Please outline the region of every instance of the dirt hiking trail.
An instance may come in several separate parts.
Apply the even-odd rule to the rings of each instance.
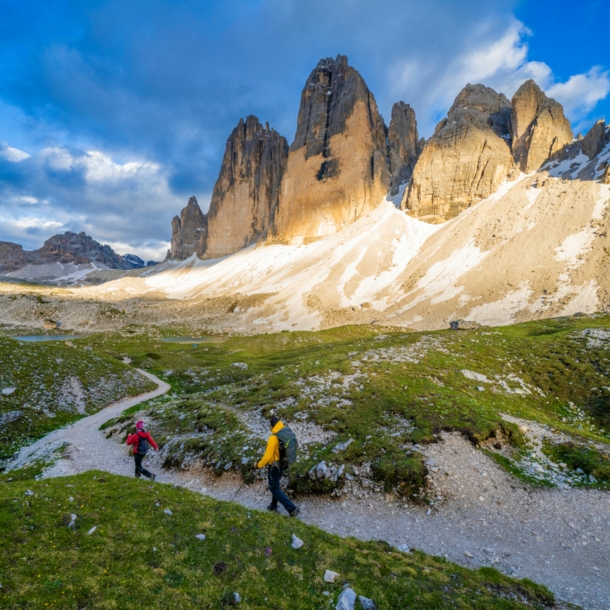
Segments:
[[[381,539],[404,550],[416,548],[472,568],[490,564],[510,575],[529,578],[549,587],[559,599],[593,610],[610,610],[610,494],[596,490],[572,489],[537,489],[520,483],[457,433],[443,435],[442,440],[428,447],[425,457],[434,465],[430,474],[430,491],[436,500],[434,505],[422,507],[401,503],[363,490],[362,498],[297,497],[303,521],[335,534],[363,539]],[[95,469],[133,477],[133,460],[126,446],[106,437],[100,426],[126,409],[166,393],[171,387],[153,375],[139,371],[159,385],[157,390],[118,402],[68,427],[57,430],[22,450],[10,468],[15,468],[37,457],[47,456],[63,447],[62,456],[44,474],[44,478],[71,475]],[[146,466],[158,475],[157,482],[178,485],[221,500],[234,500],[249,508],[264,510],[270,500],[266,485],[260,481],[239,490],[241,478],[228,472],[219,478],[206,470],[164,471],[160,468],[164,455],[153,453],[146,458]]]

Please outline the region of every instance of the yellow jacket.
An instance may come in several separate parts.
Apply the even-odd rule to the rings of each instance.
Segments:
[[[275,434],[284,428],[284,424],[280,421],[272,429],[272,433],[268,440],[265,453],[258,463],[258,468],[262,468],[268,464],[278,463],[280,459],[279,444],[279,440]]]

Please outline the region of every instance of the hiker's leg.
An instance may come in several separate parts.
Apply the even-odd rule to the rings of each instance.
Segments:
[[[152,479],[152,474],[146,469],[143,466],[141,469],[141,474],[150,479],[151,477]]]
[[[291,501],[280,489],[280,482],[282,474],[281,470],[275,467],[271,467],[269,477],[270,491],[272,492],[275,502],[280,502],[289,513],[295,510],[296,506]]]
[[[135,475],[138,479],[140,477],[142,468],[142,456],[136,453],[134,453],[135,471]]]
[[[278,501],[273,492],[272,484],[272,468],[270,465],[268,468],[268,484],[269,490],[272,494],[272,498],[270,506],[272,510],[276,510],[277,508]]]

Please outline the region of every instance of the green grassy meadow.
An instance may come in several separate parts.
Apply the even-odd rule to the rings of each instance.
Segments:
[[[242,599],[237,606],[247,609],[333,608],[346,582],[359,594],[374,600],[378,610],[455,608],[472,609],[554,608],[554,598],[548,590],[527,580],[516,581],[491,568],[470,570],[420,552],[403,553],[383,542],[363,542],[352,538],[342,539],[296,520],[242,508],[237,504],[213,500],[184,489],[96,472],[82,475],[37,481],[0,482],[0,527],[4,549],[0,556],[0,606],[8,610],[52,608],[81,610],[138,607],[173,609],[204,608],[216,609],[235,606],[235,592]],[[327,568],[340,574],[333,584],[322,579]],[[291,545],[293,533],[305,542],[297,551]],[[76,514],[73,528],[68,526]]]
[[[520,427],[503,419],[501,414],[537,421],[604,459],[610,444],[610,315],[574,317],[468,331],[407,332],[373,326],[345,327],[318,332],[299,332],[247,337],[226,337],[222,343],[161,343],[162,336],[187,334],[186,328],[124,329],[121,333],[92,336],[86,340],[95,352],[117,358],[130,357],[133,365],[145,368],[172,384],[173,394],[155,402],[147,412],[153,432],[166,447],[166,467],[178,467],[195,456],[220,473],[228,466],[247,472],[249,462],[255,460],[263,449],[266,430],[254,434],[250,423],[277,411],[287,422],[311,423],[333,439],[305,447],[292,474],[292,487],[301,492],[328,492],[341,485],[341,480],[313,479],[306,474],[322,460],[349,474],[363,466],[384,489],[416,498],[425,484],[426,470],[420,447],[437,441],[441,431],[459,431],[477,445],[500,442],[520,451],[528,450]],[[610,481],[605,468],[596,468],[603,488]],[[332,452],[336,444],[353,439],[346,451]],[[128,417],[122,418],[122,433],[134,422]]]

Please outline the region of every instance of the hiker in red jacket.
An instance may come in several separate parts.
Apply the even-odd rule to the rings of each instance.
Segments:
[[[144,422],[140,420],[136,424],[136,432],[128,436],[127,441],[127,445],[134,445],[133,454],[135,462],[135,475],[138,479],[142,474],[152,480],[150,481],[155,481],[156,475],[142,467],[142,461],[148,450],[150,444],[156,452],[160,450],[149,432],[144,429]]]

